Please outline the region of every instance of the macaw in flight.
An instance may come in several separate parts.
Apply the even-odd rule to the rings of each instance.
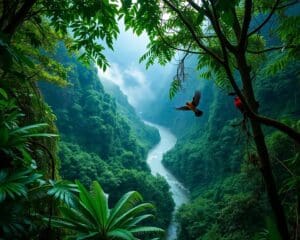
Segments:
[[[194,112],[195,114],[195,116],[199,117],[203,115],[203,112],[197,108],[198,105],[200,101],[201,95],[200,91],[195,91],[194,97],[193,98],[191,102],[186,102],[186,105],[181,107],[176,108],[177,110],[181,110],[188,111],[190,110]]]

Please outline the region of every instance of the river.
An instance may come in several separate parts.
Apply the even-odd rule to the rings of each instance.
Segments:
[[[174,216],[176,209],[183,204],[189,201],[188,194],[189,196],[188,190],[168,171],[162,164],[161,160],[162,162],[163,154],[172,149],[175,145],[177,140],[175,136],[166,128],[159,125],[144,121],[146,124],[158,129],[161,139],[159,143],[155,146],[148,152],[147,161],[153,175],[159,174],[164,177],[170,186],[170,189],[172,193],[175,204],[175,208],[170,226],[169,226],[167,234],[167,240],[176,240],[176,233],[177,225],[175,221]]]

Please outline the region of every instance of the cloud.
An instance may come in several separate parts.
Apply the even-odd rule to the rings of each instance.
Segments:
[[[110,63],[111,66],[104,72],[100,69],[98,69],[98,75],[101,81],[108,81],[112,82],[120,87],[121,91],[126,95],[127,95],[129,103],[135,107],[141,109],[144,103],[146,103],[154,99],[154,95],[150,87],[150,85],[143,71],[142,71],[136,66],[132,64],[131,66],[127,66],[123,69],[116,63]]]

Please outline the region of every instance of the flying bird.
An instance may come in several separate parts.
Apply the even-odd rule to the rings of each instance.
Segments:
[[[191,102],[187,102],[185,106],[179,107],[175,109],[180,110],[188,111],[190,110],[194,112],[197,117],[199,117],[203,115],[203,112],[197,108],[196,108],[198,105],[200,101],[201,95],[200,91],[195,91],[194,97],[193,98]]]

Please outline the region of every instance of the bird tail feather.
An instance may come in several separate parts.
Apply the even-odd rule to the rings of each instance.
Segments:
[[[203,115],[203,112],[201,110],[197,109],[195,109],[195,114],[198,118],[199,117]]]

